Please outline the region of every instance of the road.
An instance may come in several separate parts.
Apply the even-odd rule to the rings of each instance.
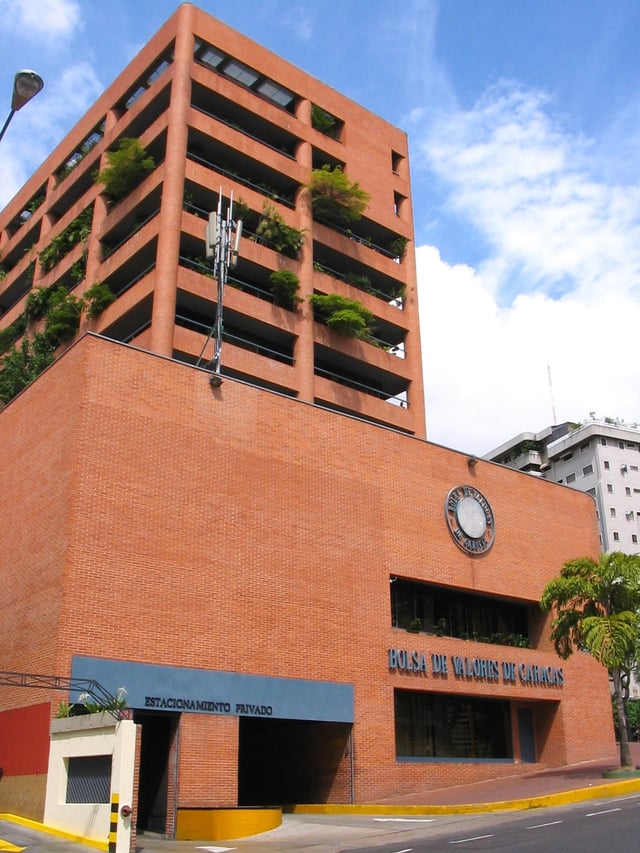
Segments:
[[[140,853],[293,853],[441,853],[474,852],[545,853],[550,850],[560,850],[565,853],[624,853],[637,850],[640,836],[640,794],[617,798],[529,811],[474,815],[423,816],[407,817],[344,815],[286,815],[282,827],[262,835],[225,842],[175,842],[154,838],[140,837],[138,847]],[[25,853],[96,853],[94,849],[5,822],[0,822],[0,853],[18,853],[17,848],[25,848]]]
[[[640,795],[630,797],[550,809],[538,809],[524,813],[488,815],[446,824],[435,822],[431,827],[406,835],[401,845],[395,843],[342,847],[350,853],[442,853],[446,851],[470,851],[488,853],[507,851],[511,853],[542,853],[552,850],[564,853],[619,853],[638,850],[640,834]]]

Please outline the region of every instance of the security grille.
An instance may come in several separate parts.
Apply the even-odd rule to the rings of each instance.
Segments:
[[[66,803],[110,803],[111,759],[110,755],[93,756],[72,757],[68,758],[68,775]]]

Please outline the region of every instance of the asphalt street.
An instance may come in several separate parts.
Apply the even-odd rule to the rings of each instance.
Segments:
[[[461,850],[491,853],[502,850],[513,852],[561,850],[565,853],[614,853],[637,850],[640,836],[640,793],[552,808],[470,815],[413,816],[339,815],[285,815],[282,826],[272,831],[250,838],[224,842],[175,842],[145,835],[139,839],[138,850],[142,853],[247,853],[404,853],[429,853]],[[95,853],[95,848],[69,841],[8,822],[0,821],[0,853],[18,853],[22,849],[30,853]]]

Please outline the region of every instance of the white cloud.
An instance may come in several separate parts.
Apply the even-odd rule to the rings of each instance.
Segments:
[[[604,294],[601,299],[590,304],[571,297],[556,301],[541,293],[519,294],[510,306],[500,307],[481,273],[467,266],[446,264],[434,247],[424,246],[417,250],[422,346],[424,362],[428,439],[467,452],[482,454],[524,430],[539,430],[555,421],[584,420],[590,411],[631,421],[640,418],[640,388],[637,381],[637,330],[640,326],[640,304],[625,294]]]
[[[582,298],[593,301],[603,289],[632,292],[640,280],[640,186],[608,184],[600,177],[607,167],[593,154],[593,146],[585,139],[570,133],[549,115],[550,101],[541,93],[523,89],[504,82],[490,89],[471,110],[450,112],[434,121],[420,149],[436,174],[448,189],[448,202],[452,210],[470,220],[490,243],[500,264],[488,257],[487,281],[506,303],[518,292],[542,289],[552,295],[578,291]]]
[[[46,37],[46,44],[51,45],[50,39],[69,38],[81,23],[81,9],[77,0],[0,0],[0,13],[4,30],[18,34],[24,38],[39,38]]]
[[[617,152],[605,152],[602,143],[574,134],[552,114],[552,104],[545,94],[504,83],[489,89],[472,109],[441,112],[423,133],[420,149],[445,192],[446,207],[484,239],[486,253],[473,267],[446,264],[431,245],[417,249],[428,430],[430,440],[481,455],[521,431],[541,429],[555,421],[584,420],[590,412],[640,422],[640,387],[637,380],[637,331],[640,326],[640,182],[623,183],[624,170],[611,168]]]

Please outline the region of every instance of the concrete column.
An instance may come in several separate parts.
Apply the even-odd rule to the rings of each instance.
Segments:
[[[308,299],[313,291],[313,221],[309,189],[304,188],[299,191],[296,204],[299,226],[304,232],[304,240],[300,255],[300,285],[299,296],[304,300],[297,309],[301,319],[298,329],[298,338],[295,349],[295,362],[298,390],[298,398],[312,403],[314,399],[314,358],[313,335],[313,311]],[[307,141],[300,143],[297,152],[297,161],[310,175],[312,167],[312,145]],[[311,101],[305,100],[298,105],[297,117],[306,124],[311,125]]]
[[[192,30],[193,5],[183,4],[180,8],[174,55],[171,97],[168,113],[168,123],[161,208],[159,218],[159,233],[156,260],[155,280],[150,345],[152,351],[168,356],[172,356],[176,303],[178,259],[179,253],[188,131],[187,122],[191,96],[191,86],[190,71],[193,59],[194,41]]]

